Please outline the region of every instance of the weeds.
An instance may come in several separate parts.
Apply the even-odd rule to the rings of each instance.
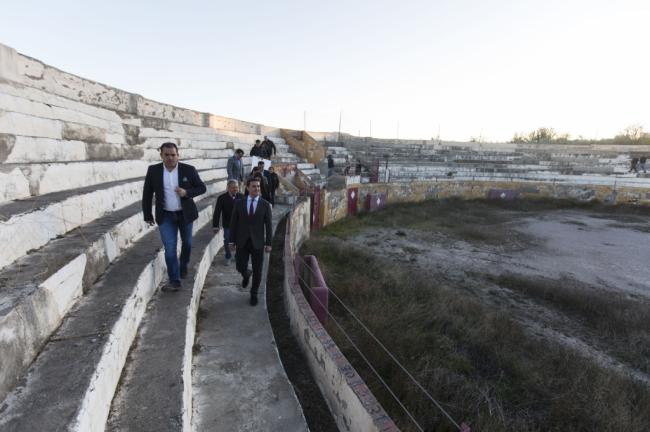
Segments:
[[[650,302],[640,298],[629,298],[624,294],[603,290],[568,279],[557,280],[539,277],[535,278],[521,276],[513,274],[506,274],[491,278],[494,283],[546,303],[551,306],[579,319],[581,323],[595,332],[607,342],[605,350],[622,361],[646,373],[650,372]]]
[[[530,336],[505,310],[486,306],[466,292],[411,271],[351,246],[340,238],[359,231],[365,226],[415,226],[421,223],[419,216],[437,211],[448,216],[472,218],[481,213],[480,205],[472,209],[475,203],[424,203],[420,211],[413,205],[400,206],[402,211],[387,210],[376,214],[377,218],[363,217],[329,227],[305,244],[302,253],[317,255],[328,284],[373,332],[456,419],[470,422],[474,431],[646,431],[650,429],[650,393],[647,387],[606,369],[560,344]],[[450,431],[455,430],[333,299],[330,310],[427,431]],[[415,430],[404,414],[332,324],[327,329],[385,408],[404,431]],[[585,308],[571,298],[553,301],[586,316],[593,315],[595,321],[609,320],[611,315],[599,315],[602,302]],[[628,303],[621,303],[614,314],[615,328],[640,324],[646,314],[633,319],[622,315]],[[559,205],[555,202],[529,205],[533,207]],[[391,215],[402,218],[398,221],[390,221]],[[551,292],[542,290],[540,296]]]

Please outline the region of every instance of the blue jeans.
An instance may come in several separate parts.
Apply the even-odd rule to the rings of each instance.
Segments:
[[[229,246],[229,228],[224,227],[223,230],[224,247],[225,253],[225,258],[227,259],[231,259],[232,255]]]
[[[165,251],[165,259],[168,275],[170,281],[180,281],[180,270],[186,270],[189,262],[192,244],[192,223],[185,223],[181,212],[169,212],[165,211],[163,215],[163,222],[158,226]],[[177,240],[179,231],[182,242],[179,267],[179,260],[177,256]]]

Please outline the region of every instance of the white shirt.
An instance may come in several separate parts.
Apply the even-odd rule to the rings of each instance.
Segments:
[[[246,209],[248,215],[251,203],[251,200],[253,200],[253,207],[254,211],[253,214],[255,214],[257,208],[258,200],[259,196],[254,198],[253,198],[249,195],[247,198],[247,202]]]
[[[178,179],[178,163],[172,171],[163,166],[163,177],[164,199],[164,210],[169,211],[177,211],[182,210],[180,198],[175,191],[179,184]]]

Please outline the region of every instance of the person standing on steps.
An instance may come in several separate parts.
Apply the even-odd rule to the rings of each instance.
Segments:
[[[229,158],[227,162],[227,170],[228,180],[234,179],[241,183],[244,179],[244,168],[242,159],[244,152],[241,148],[234,151],[234,155]]]
[[[258,291],[261,280],[264,252],[270,252],[272,241],[272,211],[271,206],[267,201],[260,197],[260,180],[256,178],[249,178],[246,185],[248,193],[246,198],[236,202],[231,218],[230,224],[229,239],[231,250],[235,252],[236,267],[238,272],[242,275],[242,287],[247,288],[252,273],[253,279],[250,294],[250,305],[255,306],[258,302]],[[248,262],[250,256],[252,263],[252,272],[248,270]]]
[[[225,258],[224,264],[229,266],[232,257],[229,245],[229,236],[231,215],[236,201],[240,200],[244,197],[239,191],[239,182],[235,179],[230,179],[227,184],[227,191],[218,197],[213,214],[213,230],[216,234],[219,230],[219,221],[222,220],[224,244]]]
[[[158,225],[165,252],[165,260],[170,284],[163,286],[163,291],[178,291],[181,287],[181,279],[187,276],[192,243],[192,233],[193,221],[198,218],[198,211],[193,198],[206,192],[206,188],[197,171],[193,166],[179,162],[179,153],[176,144],[169,142],[161,144],[160,151],[162,163],[149,166],[145,178],[142,199],[142,206],[145,223],[154,226],[154,217],[152,213],[152,199],[155,194],[155,221]],[[179,231],[182,243],[180,258],[180,263],[177,254],[177,241]]]
[[[331,177],[333,175],[335,163],[334,162],[332,154],[328,154],[330,155],[327,155],[327,164],[328,170],[327,177]]]
[[[272,206],[275,205],[275,194],[279,187],[279,178],[275,171],[273,166],[270,166],[268,171],[265,172],[265,175],[267,178],[269,186],[270,202]]]
[[[263,148],[264,148],[269,159],[277,154],[277,149],[273,141],[271,140],[266,136],[264,136],[264,139],[261,144]]]
[[[254,146],[251,148],[250,153],[250,157],[255,156],[262,159],[266,159],[268,158],[266,150],[261,144],[260,139],[256,140]]]

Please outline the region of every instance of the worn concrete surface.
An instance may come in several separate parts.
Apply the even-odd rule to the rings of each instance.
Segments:
[[[183,282],[183,289],[178,292],[158,292],[147,306],[147,312],[138,331],[138,335],[131,350],[118,388],[113,400],[106,430],[111,431],[172,431],[187,430],[189,426],[189,401],[184,400],[185,388],[190,389],[191,383],[184,380],[183,371],[191,369],[191,353],[194,337],[194,328],[196,308],[205,277],[212,260],[223,240],[220,235],[214,236],[210,223],[194,236],[189,275]]]
[[[227,267],[223,265],[223,256],[221,252],[209,272],[206,281],[199,316],[193,374],[194,402],[194,431],[304,431],[308,429],[293,389],[280,362],[265,305],[265,284],[261,284],[259,296],[260,302],[255,308],[249,305],[249,290],[241,288],[241,276],[237,273],[233,264]],[[275,227],[286,211],[286,207],[276,206],[273,218]],[[265,267],[268,262],[268,254],[265,255]]]
[[[32,199],[8,204],[0,207],[0,220],[6,215],[6,219],[0,222],[0,241],[5,247],[0,250],[0,268],[10,264],[31,250],[38,249],[55,237],[63,235],[77,227],[90,222],[108,213],[120,209],[140,200],[142,196],[142,177],[129,182],[119,183],[110,187],[92,189],[70,190],[65,193],[44,197],[36,197]],[[225,177],[226,173],[224,169],[202,171],[204,181]],[[74,193],[81,191],[81,195]]]
[[[77,229],[60,239],[56,239],[37,251],[27,255],[0,271],[0,351],[4,366],[0,370],[0,401],[13,388],[24,369],[28,366],[52,332],[58,327],[64,314],[74,303],[83,290],[88,291],[93,284],[115,259],[150,229],[142,220],[140,203],[135,203],[121,210],[111,213]],[[218,180],[206,183],[209,193],[198,197],[199,206],[203,206],[199,199],[206,197],[209,206],[214,200],[215,194],[225,189],[225,181]],[[71,273],[65,271],[68,264],[82,256],[86,264]]]
[[[154,291],[166,274],[159,233],[155,231],[144,236],[106,271],[90,292],[69,313],[19,383],[18,387],[5,399],[0,409],[0,431],[57,430],[89,431],[103,429],[122,368],[146,306]],[[211,221],[212,209],[210,203],[206,203],[195,223],[195,231]]]

